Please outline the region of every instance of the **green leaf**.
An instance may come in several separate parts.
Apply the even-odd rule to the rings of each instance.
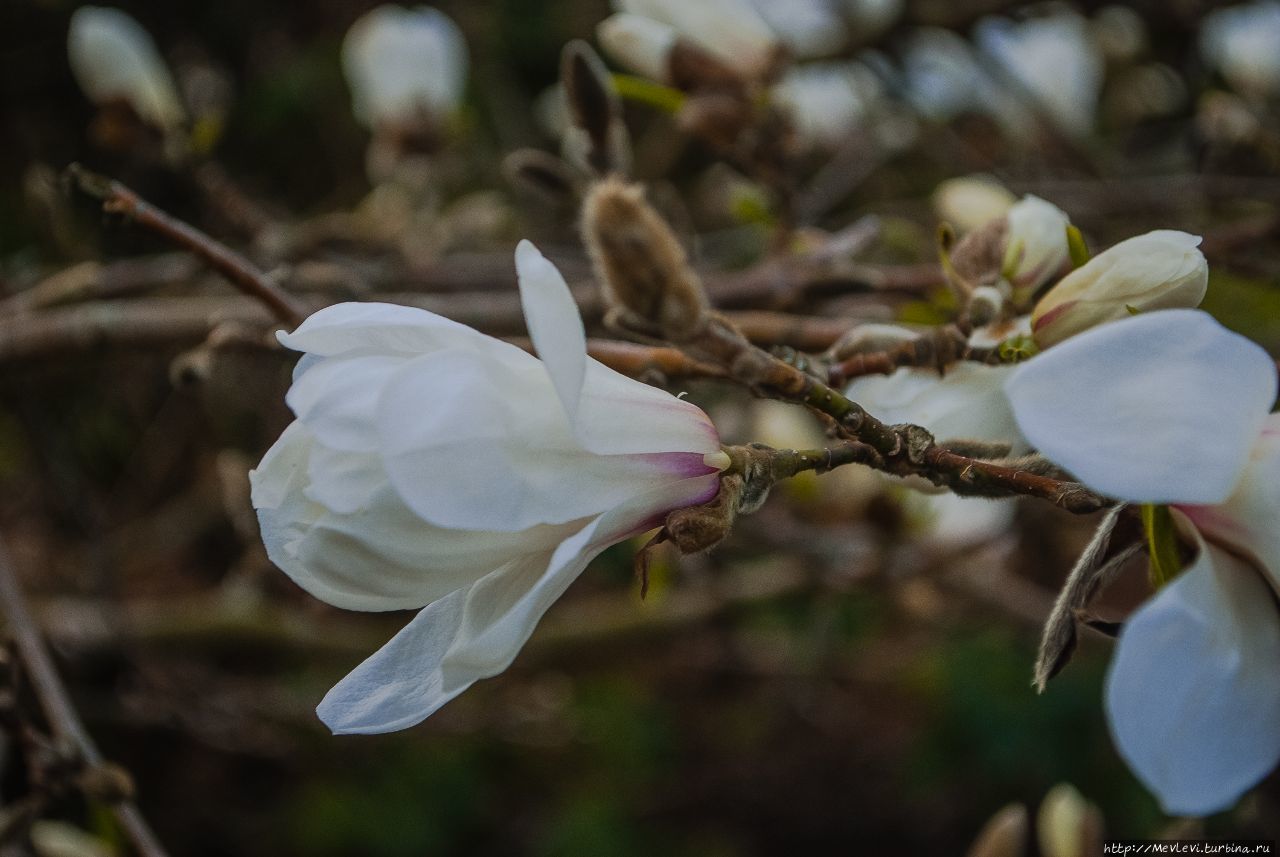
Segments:
[[[612,82],[617,92],[622,98],[652,106],[669,113],[675,113],[683,106],[685,99],[684,93],[671,87],[633,75],[615,73],[611,75]]]
[[[1067,224],[1066,231],[1068,249],[1073,268],[1079,268],[1089,261],[1090,254],[1082,234],[1078,228],[1073,225]]]

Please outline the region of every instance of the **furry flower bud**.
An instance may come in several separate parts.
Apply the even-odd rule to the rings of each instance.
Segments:
[[[1040,300],[1032,315],[1033,338],[1041,348],[1046,348],[1096,325],[1124,318],[1136,312],[1198,306],[1207,288],[1208,264],[1198,248],[1200,237],[1173,230],[1157,230],[1124,241],[1103,252],[1065,277]]]

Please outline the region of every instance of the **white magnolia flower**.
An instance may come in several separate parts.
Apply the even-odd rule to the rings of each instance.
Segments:
[[[748,77],[760,76],[772,63],[779,46],[778,39],[750,0],[636,0],[620,0],[621,11],[649,18],[670,26],[680,35],[709,53],[729,67]]]
[[[1015,295],[1022,293],[1030,294],[1057,275],[1070,258],[1066,231],[1070,221],[1067,214],[1055,205],[1033,195],[1026,195],[1007,211],[1006,249],[1002,267],[1003,272],[1015,289]]]
[[[708,501],[718,490],[718,470],[727,464],[714,427],[700,408],[619,374],[586,356],[583,325],[563,277],[530,243],[522,241],[516,255],[524,314],[539,358],[427,311],[380,304],[348,303],[321,310],[280,341],[304,353],[286,400],[297,417],[252,473],[253,496],[269,555],[298,585],[330,604],[354,610],[422,609],[403,630],[331,690],[317,712],[336,733],[376,733],[415,725],[475,682],[507,668],[543,614],[596,555],[609,546],[658,525],[669,511]]]
[[[1102,325],[1053,348],[1018,368],[1006,386],[1022,432],[1040,451],[1096,490],[1128,502],[1172,504],[1198,551],[1195,561],[1133,614],[1120,635],[1107,682],[1106,701],[1112,732],[1120,753],[1171,814],[1201,815],[1227,808],[1280,761],[1280,613],[1276,604],[1280,573],[1280,415],[1268,414],[1277,394],[1276,366],[1265,351],[1196,310],[1161,310]]]
[[[999,63],[1018,90],[1032,97],[1064,132],[1077,136],[1087,135],[1092,129],[1104,72],[1104,58],[1085,18],[1073,12],[1063,12],[1047,17],[1031,19],[1018,23],[1002,18],[987,18],[978,25],[975,35],[978,45]]]
[[[1208,264],[1199,248],[1201,237],[1174,230],[1157,230],[1118,243],[1070,273],[1045,294],[1032,313],[1032,331],[1042,349],[1104,322],[1125,318],[1134,312],[1198,306],[1205,294],[1208,280]]]
[[[462,100],[468,69],[468,50],[461,31],[449,17],[434,8],[421,6],[412,9],[383,4],[356,20],[345,36],[342,49],[344,71],[353,95],[353,108],[357,119],[368,127],[410,121],[424,114],[431,117],[447,116],[457,110]]]
[[[185,113],[172,75],[150,36],[136,20],[118,9],[84,5],[72,15],[68,35],[68,54],[71,67],[79,85],[90,99],[99,104],[119,99],[128,103],[144,121],[163,131],[173,131],[185,122]]]
[[[1011,364],[990,366],[974,362],[960,362],[940,374],[934,369],[902,367],[890,375],[869,375],[854,379],[846,388],[846,395],[863,406],[878,419],[887,423],[911,423],[925,427],[941,441],[960,439],[1012,443],[1018,452],[1026,448],[1007,400],[1004,385],[1014,368]]]
[[[680,35],[672,26],[642,15],[619,12],[602,21],[597,28],[597,37],[602,48],[609,57],[629,71],[658,82],[671,83],[669,59]]]
[[[1219,71],[1231,86],[1243,94],[1263,98],[1280,95],[1280,22],[1280,3],[1275,0],[1256,0],[1256,2],[1215,10],[1206,16],[1202,25],[1200,47],[1205,59]]]

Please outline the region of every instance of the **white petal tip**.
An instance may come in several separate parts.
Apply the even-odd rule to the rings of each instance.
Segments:
[[[731,460],[728,454],[722,450],[704,455],[703,460],[705,465],[719,471],[724,471],[730,466]]]

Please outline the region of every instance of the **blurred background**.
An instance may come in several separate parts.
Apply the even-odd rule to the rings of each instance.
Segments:
[[[268,563],[256,533],[246,474],[286,424],[290,356],[262,344],[269,319],[190,258],[69,190],[61,174],[72,161],[109,176],[246,255],[313,304],[394,295],[500,335],[521,335],[509,254],[519,237],[534,238],[589,295],[590,272],[576,237],[572,152],[560,160],[568,115],[556,86],[564,43],[587,39],[613,11],[604,0],[439,2],[466,40],[460,82],[425,113],[357,117],[342,50],[350,26],[377,4],[357,0],[120,2],[153,39],[183,109],[177,120],[93,88],[67,57],[74,2],[5,0],[0,5],[0,532],[90,733],[135,780],[140,808],[174,855],[582,855],[963,854],[991,815],[1013,801],[1035,808],[1055,784],[1072,783],[1115,837],[1192,834],[1280,837],[1280,785],[1274,776],[1231,812],[1201,822],[1167,819],[1114,753],[1100,703],[1110,641],[1094,636],[1041,697],[1029,686],[1040,624],[1093,524],[1035,503],[935,502],[859,471],[793,480],[709,556],[659,558],[644,602],[632,575],[633,544],[611,548],[554,609],[510,671],[478,685],[419,727],[385,737],[331,737],[312,713],[323,692],[398,629],[404,617],[344,613],[310,598]],[[724,307],[801,319],[771,343],[819,351],[855,320],[932,322],[946,316],[946,296],[935,266],[935,228],[1031,192],[1064,208],[1095,250],[1156,227],[1202,234],[1211,272],[1206,310],[1277,353],[1280,330],[1280,2],[1024,3],[983,0],[759,0],[791,58],[765,90],[790,123],[778,151],[717,139],[718,121],[668,103],[675,88],[639,86],[625,102],[635,173],[680,234]],[[805,414],[705,382],[673,383],[712,414],[727,441],[812,446],[818,427]],[[104,807],[73,788],[51,797],[39,814],[56,822],[63,854],[129,853]],[[797,287],[772,269],[782,228],[795,254],[861,223],[856,265]],[[0,803],[11,808],[33,788],[19,743],[0,745]],[[1145,595],[1140,571],[1119,583],[1101,610],[1117,618]],[[10,664],[5,717],[40,719]],[[990,194],[954,201],[943,182],[974,175]]]

